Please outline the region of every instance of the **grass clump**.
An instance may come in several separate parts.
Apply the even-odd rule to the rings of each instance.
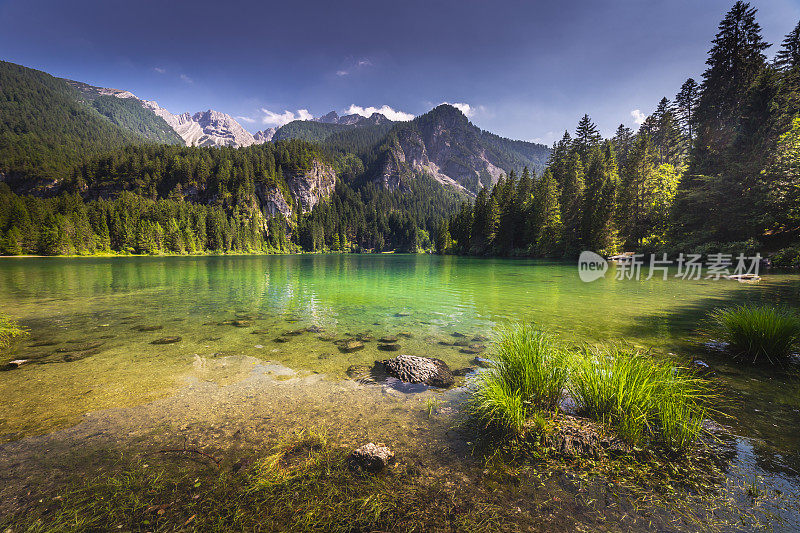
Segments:
[[[162,462],[153,458],[125,463],[120,471],[81,482],[53,497],[42,498],[13,515],[0,517],[0,531],[58,532],[123,531],[249,531],[272,532],[301,531],[351,532],[358,531],[496,531],[509,529],[500,515],[505,510],[484,497],[476,497],[471,505],[464,505],[464,497],[445,491],[443,485],[433,482],[420,483],[419,474],[409,473],[401,467],[381,475],[367,475],[351,471],[346,463],[349,449],[332,442],[322,432],[304,431],[297,435],[287,437],[248,465],[234,470],[224,459],[222,469],[210,464]]]
[[[728,345],[728,349],[734,356],[751,358],[753,362],[764,360],[774,363],[787,359],[797,348],[800,341],[800,316],[790,309],[770,306],[743,305],[717,310],[712,313],[712,320],[722,338]]]
[[[469,404],[469,410],[484,426],[514,433],[518,433],[530,415],[539,411],[555,410],[561,397],[569,375],[568,353],[549,335],[528,324],[502,330],[492,350],[492,366],[477,377]]]
[[[1,353],[8,349],[15,340],[22,337],[28,333],[27,329],[20,326],[18,324],[14,319],[7,315],[0,313],[0,353]]]
[[[566,390],[570,392],[583,416],[613,428],[622,440],[634,447],[656,442],[670,451],[680,452],[691,446],[700,435],[709,395],[702,381],[673,367],[671,363],[619,347],[589,347],[578,350],[566,350],[555,338],[531,326],[522,325],[502,330],[492,350],[492,366],[476,376],[468,403],[469,412],[482,426],[508,434],[534,433],[545,431],[547,414],[555,412]]]
[[[583,414],[614,428],[620,437],[632,446],[640,445],[653,440],[659,441],[667,448],[674,451],[682,451],[692,444],[700,434],[708,394],[702,383],[697,379],[676,369],[670,364],[636,352],[614,347],[606,348],[587,348],[577,360],[575,369],[570,381],[570,389]]]

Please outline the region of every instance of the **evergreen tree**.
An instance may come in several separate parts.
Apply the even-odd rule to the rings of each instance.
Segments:
[[[800,66],[800,21],[786,37],[782,42],[781,48],[776,55],[775,62],[778,67],[783,70],[790,70]]]
[[[560,193],[558,184],[550,171],[546,170],[536,184],[528,220],[530,227],[526,233],[530,236],[529,252],[536,256],[548,257],[560,253],[562,232],[563,230],[559,200]]]
[[[675,96],[676,112],[676,117],[685,141],[684,152],[688,154],[692,147],[692,142],[694,138],[694,132],[695,112],[699,96],[699,89],[697,84],[693,78],[689,78],[681,87],[679,93]]]
[[[574,143],[585,164],[590,150],[601,142],[602,138],[596,126],[586,113],[580,120],[578,124]]]
[[[724,164],[725,153],[733,143],[742,114],[747,90],[766,65],[764,51],[770,45],[763,40],[760,27],[755,18],[757,10],[749,4],[738,0],[720,24],[706,63],[708,67],[704,73],[700,96],[695,113],[698,139],[694,156],[692,172],[696,174],[709,174],[719,172]]]

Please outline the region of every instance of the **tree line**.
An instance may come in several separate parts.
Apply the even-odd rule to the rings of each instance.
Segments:
[[[554,145],[547,168],[541,175],[509,173],[489,191],[483,189],[472,204],[464,203],[459,212],[437,228],[434,242],[441,253],[570,257],[585,249],[610,254],[624,250],[684,252],[771,250],[795,244],[800,234],[800,22],[784,40],[773,60],[768,61],[764,53],[769,46],[763,39],[754,8],[740,1],[727,13],[712,44],[701,83],[689,77],[672,100],[664,97],[636,132],[620,124],[613,137],[604,140],[587,114],[582,117],[572,137],[568,132]]]

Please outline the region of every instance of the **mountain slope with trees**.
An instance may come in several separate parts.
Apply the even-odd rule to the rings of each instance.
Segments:
[[[541,176],[508,174],[491,189],[481,190],[473,205],[466,204],[439,232],[440,249],[458,253],[570,257],[585,249],[611,254],[624,250],[663,252],[771,252],[783,247],[775,256],[778,263],[800,267],[800,94],[800,22],[785,39],[771,62],[764,53],[770,47],[763,39],[754,8],[739,0],[719,25],[700,84],[690,77],[672,101],[664,97],[636,133],[622,124],[611,139],[603,139],[587,114],[581,119],[573,136],[567,133],[554,146],[547,169]]]

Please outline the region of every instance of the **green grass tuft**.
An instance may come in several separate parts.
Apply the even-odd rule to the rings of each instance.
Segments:
[[[606,348],[587,348],[577,363],[571,382],[570,388],[583,414],[614,428],[622,439],[632,445],[640,445],[653,440],[661,441],[667,448],[676,451],[684,450],[694,442],[700,434],[708,393],[701,381],[676,369],[670,364],[636,352],[614,347]]]
[[[800,316],[792,310],[780,307],[743,305],[735,307],[716,310],[712,315],[712,320],[722,338],[728,345],[728,349],[733,355],[750,358],[754,362],[765,360],[774,363],[784,360],[796,350],[800,341]]]
[[[710,394],[702,381],[675,368],[671,364],[637,352],[617,347],[588,347],[581,350],[567,350],[553,337],[530,326],[517,326],[502,331],[492,350],[493,366],[479,374],[475,379],[468,403],[469,413],[485,428],[499,431],[504,434],[520,434],[525,427],[545,427],[541,422],[547,414],[555,411],[566,389],[570,390],[583,415],[613,428],[622,439],[634,446],[656,443],[671,451],[680,452],[691,446],[699,437]]]
[[[503,329],[491,352],[493,365],[476,378],[475,387],[469,403],[469,410],[484,426],[511,432],[519,432],[531,413],[555,409],[565,387],[569,373],[568,353],[549,335],[529,325]]]

